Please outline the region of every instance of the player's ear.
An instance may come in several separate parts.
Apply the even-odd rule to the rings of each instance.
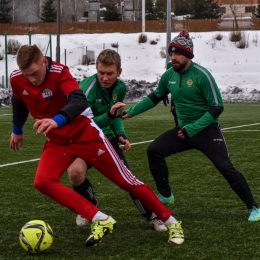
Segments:
[[[45,57],[43,57],[43,63],[47,68],[48,66],[48,59]]]
[[[121,77],[120,76],[122,72],[122,68],[120,68],[119,70],[118,68],[117,77]]]

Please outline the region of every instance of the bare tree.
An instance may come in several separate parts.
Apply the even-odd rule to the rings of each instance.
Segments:
[[[236,0],[229,0],[229,4],[232,14],[234,18],[235,26],[236,30],[238,30],[238,25],[237,16],[238,6],[236,4]]]
[[[12,5],[13,10],[12,11],[13,17],[13,21],[12,21],[14,24],[15,20],[15,12],[14,12],[16,5],[15,4],[15,0],[13,0]]]
[[[75,21],[78,21],[83,15],[83,10],[84,2],[87,2],[84,0],[70,0],[70,1],[72,5],[75,18]]]
[[[44,1],[40,0],[41,1],[37,0],[32,0],[31,2],[30,0],[30,5],[28,5],[28,9],[29,13],[30,13],[34,16],[37,17],[39,23],[40,20],[42,3]]]

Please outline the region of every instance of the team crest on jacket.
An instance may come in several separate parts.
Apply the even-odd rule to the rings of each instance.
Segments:
[[[53,95],[51,90],[49,89],[44,89],[42,93],[42,97],[46,100],[50,100],[51,99]]]
[[[193,84],[193,80],[192,79],[188,79],[187,82],[188,87],[191,87]]]
[[[113,96],[113,101],[116,101],[118,96],[119,95],[115,94]]]

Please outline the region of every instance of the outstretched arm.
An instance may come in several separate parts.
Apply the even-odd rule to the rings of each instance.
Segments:
[[[29,114],[29,112],[24,102],[21,101],[12,96],[11,101],[12,105],[13,117],[13,129],[10,138],[10,148],[15,151],[20,149],[19,148],[23,146],[24,141],[23,126],[27,119]]]

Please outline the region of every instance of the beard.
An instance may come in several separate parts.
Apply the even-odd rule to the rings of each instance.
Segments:
[[[187,63],[187,62],[180,63],[178,62],[174,62],[176,63],[172,63],[172,66],[175,72],[179,72],[177,73],[183,72],[184,69]]]

